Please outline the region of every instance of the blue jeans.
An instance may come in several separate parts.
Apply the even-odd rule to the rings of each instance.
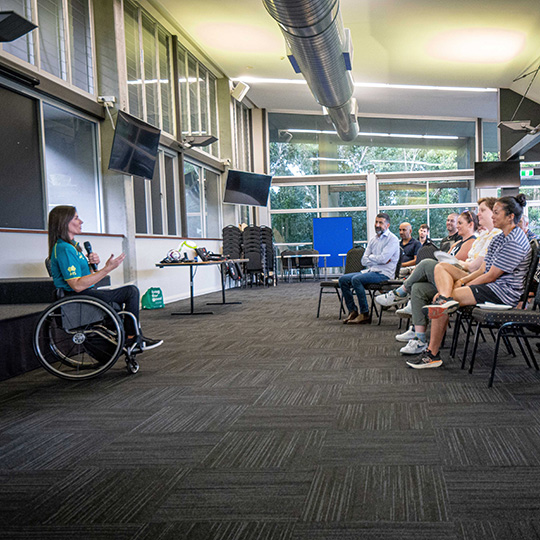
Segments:
[[[360,308],[359,312],[363,314],[369,313],[369,308],[366,296],[364,285],[385,281],[389,279],[388,277],[381,273],[375,272],[368,272],[366,273],[355,273],[345,274],[339,278],[339,284],[349,312],[356,311],[356,306],[354,301],[353,290],[356,292]]]

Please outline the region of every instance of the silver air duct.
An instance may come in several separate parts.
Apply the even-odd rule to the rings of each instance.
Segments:
[[[297,74],[301,72],[318,103],[327,108],[330,117],[341,139],[347,141],[354,140],[358,133],[358,127],[356,119],[356,101],[352,98],[354,86],[350,72],[351,66],[350,37],[343,26],[339,10],[339,0],[262,0],[269,13],[279,24],[291,53],[289,59]]]

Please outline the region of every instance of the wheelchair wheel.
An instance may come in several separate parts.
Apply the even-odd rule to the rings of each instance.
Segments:
[[[108,304],[96,298],[82,295],[62,299],[49,306],[42,314],[37,323],[34,335],[34,350],[44,368],[51,373],[61,378],[73,380],[88,379],[103,373],[112,367],[121,353],[124,345],[124,331],[120,317]]]

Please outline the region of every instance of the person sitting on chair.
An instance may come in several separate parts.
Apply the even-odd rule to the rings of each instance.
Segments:
[[[401,259],[401,268],[411,267],[415,265],[418,252],[422,246],[420,242],[412,237],[412,228],[411,223],[405,222],[400,224],[399,229],[399,234],[401,238],[400,246],[403,251]]]
[[[390,217],[385,213],[381,213],[376,216],[375,225],[376,236],[370,240],[362,258],[362,264],[365,268],[362,272],[347,274],[340,277],[339,283],[349,314],[343,323],[350,324],[370,324],[371,320],[364,285],[372,283],[379,283],[393,278],[400,255],[400,248],[398,238],[389,230],[390,224]],[[357,310],[354,299],[353,292],[355,292],[359,303],[359,311]]]
[[[87,259],[82,252],[80,245],[75,240],[75,236],[81,233],[83,221],[79,218],[76,208],[72,206],[57,206],[49,212],[48,225],[49,257],[51,268],[51,274],[56,288],[61,289],[68,295],[81,294],[95,297],[109,304],[116,303],[139,319],[140,291],[134,284],[108,290],[98,290],[94,288],[97,283],[120,265],[126,257],[124,253],[115,258],[113,254],[106,262],[104,267],[98,270],[91,270],[90,265],[95,269],[100,262],[100,257],[95,253],[90,253]],[[152,340],[141,335],[135,327],[131,317],[125,317],[125,328],[128,346],[134,345],[141,350],[149,350],[162,344],[163,340]]]
[[[448,315],[462,306],[468,306],[488,302],[495,304],[504,304],[516,307],[523,293],[526,278],[531,259],[531,248],[527,237],[518,224],[527,200],[522,193],[516,197],[508,196],[499,198],[493,208],[493,225],[503,231],[491,239],[483,265],[474,272],[455,281],[451,277],[448,282],[439,284],[438,292],[432,304],[424,306],[423,311],[432,321],[431,333],[428,347],[422,356],[406,363],[412,368],[419,369],[439,367],[442,363],[439,352],[448,323]]]
[[[457,230],[457,222],[459,215],[458,213],[452,213],[447,216],[446,227],[448,232],[447,236],[441,240],[440,246],[440,250],[443,251],[448,252],[453,245],[462,239]]]

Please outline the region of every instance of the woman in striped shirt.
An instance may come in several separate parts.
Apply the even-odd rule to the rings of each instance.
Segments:
[[[448,314],[454,311],[460,306],[473,305],[486,302],[516,306],[523,292],[527,273],[530,263],[531,251],[529,242],[525,234],[517,225],[522,215],[527,200],[522,193],[516,197],[501,197],[495,204],[493,210],[493,223],[495,227],[501,229],[502,233],[494,237],[491,241],[482,267],[475,272],[449,285],[450,290],[440,289],[439,294],[434,303],[426,308],[432,324],[429,347],[419,359],[406,363],[411,367],[418,369],[438,367],[443,363],[438,352],[448,323]]]

